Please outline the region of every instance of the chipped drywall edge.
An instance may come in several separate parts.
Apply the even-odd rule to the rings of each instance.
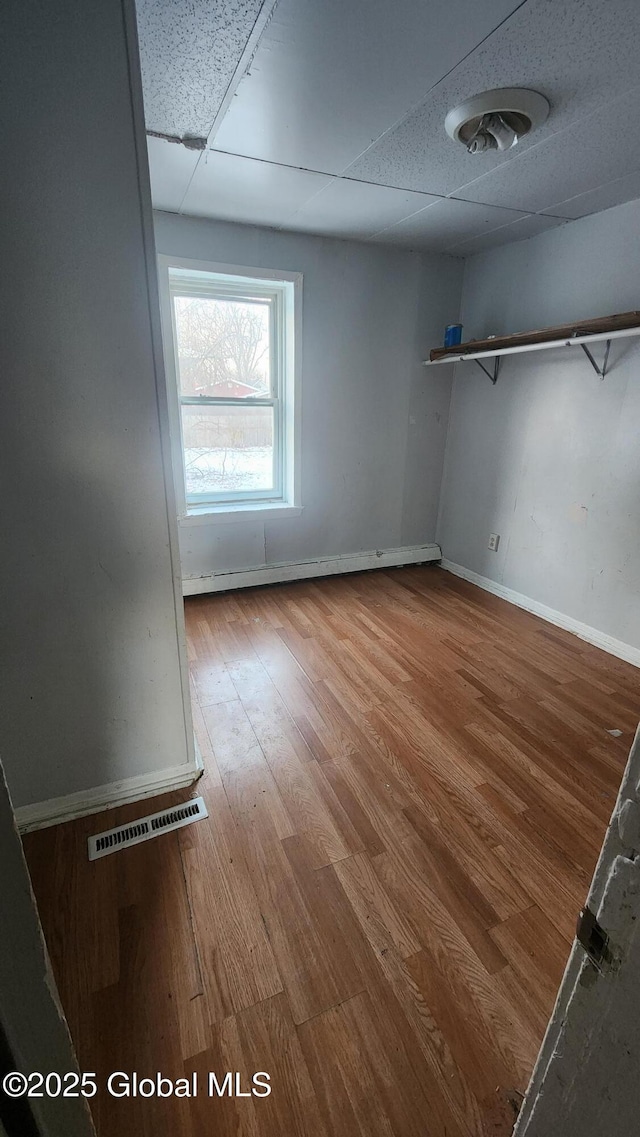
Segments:
[[[187,134],[182,136],[164,133],[159,131],[147,129],[145,134],[149,137],[157,138],[173,144],[179,144],[190,150],[201,151],[206,148],[207,141],[205,137]]]

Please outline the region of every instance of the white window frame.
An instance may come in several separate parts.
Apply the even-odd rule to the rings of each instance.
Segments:
[[[300,515],[302,511],[300,500],[300,355],[302,316],[302,274],[173,257],[160,254],[158,258],[160,300],[165,366],[168,390],[169,420],[172,461],[179,520],[184,524],[198,524],[214,522]],[[269,495],[255,491],[244,494],[226,494],[214,500],[187,499],[185,475],[181,406],[173,296],[181,293],[180,285],[172,283],[171,272],[184,278],[184,293],[216,296],[262,296],[271,301],[271,365],[273,369],[273,398],[219,399],[210,400],[215,404],[274,405],[274,441],[277,490]]]

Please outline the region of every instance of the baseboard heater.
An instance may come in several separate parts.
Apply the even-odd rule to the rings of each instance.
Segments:
[[[98,859],[120,850],[153,838],[163,833],[180,828],[209,816],[203,797],[198,797],[178,806],[169,808],[92,836],[88,838],[88,857],[90,861]]]
[[[391,549],[342,554],[296,562],[285,562],[194,577],[184,577],[182,583],[184,596],[190,596],[299,580],[391,567],[430,563],[441,559],[441,547],[433,542],[418,546],[405,546]]]

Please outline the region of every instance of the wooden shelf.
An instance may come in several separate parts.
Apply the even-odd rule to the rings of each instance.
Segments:
[[[492,355],[504,349],[515,347],[525,347],[557,341],[574,340],[578,337],[597,337],[601,339],[609,338],[609,332],[636,329],[640,332],[640,310],[593,319],[531,331],[493,337],[488,339],[470,341],[448,348],[440,347],[431,350],[429,362],[434,362],[444,358],[452,357],[457,358],[470,353]]]
[[[640,311],[633,311],[625,313],[537,330],[467,342],[447,348],[435,348],[430,353],[430,359],[424,362],[428,366],[475,360],[495,385],[497,380],[500,357],[504,355],[562,347],[580,346],[596,372],[601,378],[605,377],[612,339],[640,336]],[[598,366],[587,345],[594,342],[606,341],[606,350],[602,367]],[[493,373],[480,361],[485,358],[494,358]]]

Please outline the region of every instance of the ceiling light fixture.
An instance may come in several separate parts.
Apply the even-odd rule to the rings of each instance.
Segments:
[[[469,153],[480,153],[489,150],[506,151],[516,145],[520,138],[534,130],[546,120],[550,108],[547,99],[539,93],[528,89],[506,88],[485,92],[471,98],[448,112],[445,121],[445,129],[451,138],[465,145]]]

